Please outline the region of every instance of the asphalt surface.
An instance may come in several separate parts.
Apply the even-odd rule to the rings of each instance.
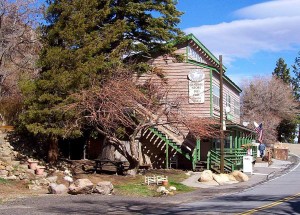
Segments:
[[[289,162],[275,160],[271,166],[267,167],[255,167],[252,175],[249,175],[250,179],[248,182],[222,186],[218,186],[205,189],[201,188],[193,192],[170,197],[150,198],[139,198],[115,196],[86,195],[66,196],[49,195],[30,198],[20,199],[0,205],[0,214],[6,215],[11,214],[15,215],[54,214],[147,214],[233,214],[245,212],[261,206],[267,205],[300,192],[298,180],[300,176],[300,171],[298,166],[299,158],[295,156],[290,156]],[[269,207],[264,210],[255,211],[255,214],[266,214],[268,210],[273,214],[300,214],[299,207],[299,198],[295,197],[278,205],[284,208]]]

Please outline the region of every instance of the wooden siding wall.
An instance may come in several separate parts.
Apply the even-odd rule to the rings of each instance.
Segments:
[[[240,115],[238,115],[234,114],[234,102],[235,100],[239,102],[240,104],[240,96],[238,91],[231,85],[225,80],[223,82],[223,94],[224,118],[225,116],[226,99],[226,95],[229,94],[231,98],[231,109],[230,113],[233,117],[232,123],[233,122],[239,124],[240,122]],[[213,85],[220,86],[220,81],[219,83],[220,77],[219,79],[219,74],[214,71],[213,73],[213,77],[212,79]],[[213,106],[213,116],[219,117],[220,115],[219,107],[215,106]]]
[[[169,96],[171,100],[181,100],[181,107],[183,108],[184,112],[189,114],[195,117],[210,117],[210,69],[205,68],[191,64],[185,62],[181,63],[174,62],[174,59],[170,57],[166,60],[161,56],[154,60],[153,66],[160,68],[164,71],[169,85],[172,86]],[[204,103],[194,103],[196,104],[189,103],[189,83],[188,76],[189,72],[196,69],[199,69],[204,72],[205,76],[204,87],[205,94],[205,99]],[[185,47],[178,50],[177,49],[177,53],[185,54],[186,50]]]
[[[183,112],[188,114],[194,117],[211,117],[210,100],[210,75],[211,69],[192,64],[187,62],[183,62],[179,63],[173,57],[167,56],[158,56],[158,57],[148,62],[154,67],[162,70],[165,77],[167,81],[169,86],[171,86],[167,100],[180,101]],[[196,69],[199,69],[204,72],[205,76],[204,88],[205,94],[205,98],[204,103],[189,103],[189,83],[188,76],[189,72]],[[222,83],[224,83],[224,108],[226,104],[226,94],[229,94],[231,97],[231,111],[230,113],[233,117],[233,123],[240,123],[240,116],[234,114],[234,100],[240,101],[239,92],[230,84],[226,80]],[[213,84],[219,86],[219,79],[218,74],[214,71],[212,71],[212,80]],[[176,50],[176,54],[181,54],[186,56],[186,45],[188,44],[184,44]],[[145,74],[136,81],[142,83],[150,78],[150,74]],[[219,117],[219,107],[213,107],[213,116]],[[206,57],[202,56],[203,60]]]

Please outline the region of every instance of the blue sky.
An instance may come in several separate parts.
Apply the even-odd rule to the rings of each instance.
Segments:
[[[226,75],[238,84],[242,85],[243,80],[248,79],[254,76],[269,76],[276,66],[276,62],[281,56],[290,68],[300,51],[300,0],[221,0],[217,1],[207,0],[178,0],[177,8],[181,11],[185,13],[181,18],[180,28],[187,33],[192,33],[217,57],[221,54],[223,55],[224,63],[227,68]]]

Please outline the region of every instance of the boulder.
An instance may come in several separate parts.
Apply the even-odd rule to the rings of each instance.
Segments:
[[[38,190],[42,189],[42,187],[38,185],[34,184],[29,184],[27,185],[28,189],[33,190]]]
[[[248,181],[249,179],[249,177],[245,174],[239,171],[236,170],[230,174],[233,175],[237,181],[242,182]]]
[[[112,183],[109,181],[101,181],[103,182],[98,182],[93,192],[96,193],[103,195],[107,195],[112,194],[114,188]]]
[[[14,175],[12,175],[7,177],[6,178],[6,179],[11,180],[16,180],[18,178]]]
[[[7,176],[8,175],[8,171],[6,170],[0,170],[0,175],[3,176]]]
[[[25,173],[20,173],[22,174],[18,174],[20,175],[18,176],[20,180],[30,179],[29,178],[29,176]]]
[[[176,191],[176,187],[172,186],[170,186],[169,189],[169,191]]]
[[[228,174],[228,177],[230,181],[237,181],[235,177],[231,174]]]
[[[219,185],[223,185],[225,182],[221,176],[216,174],[213,174],[213,180],[215,180]]]
[[[69,187],[69,193],[74,195],[81,194],[91,194],[93,190],[93,186],[94,186],[92,182],[88,179],[78,179],[75,181]]]
[[[224,182],[226,182],[230,181],[229,176],[229,174],[222,174],[221,172],[220,176]]]
[[[133,176],[135,176],[137,174],[137,170],[135,169],[129,169],[131,170],[127,170],[126,175]]]
[[[58,178],[57,176],[50,176],[52,177],[47,177],[46,180],[50,183],[56,183]]]
[[[197,180],[200,182],[208,182],[213,181],[213,174],[211,170],[204,170],[201,174],[200,178]]]
[[[159,186],[156,191],[159,193],[162,193],[167,189],[163,186]]]
[[[49,193],[52,194],[67,194],[68,190],[68,188],[63,184],[50,183],[49,187],[48,188]]]
[[[6,166],[5,170],[9,171],[13,171],[15,169],[11,166],[9,165],[7,166]]]

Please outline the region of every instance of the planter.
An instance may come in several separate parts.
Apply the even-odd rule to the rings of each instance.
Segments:
[[[45,166],[37,166],[36,171],[35,169],[36,175],[43,175],[45,168]]]
[[[162,180],[162,186],[168,186],[168,180],[164,180],[163,182]]]
[[[27,161],[30,169],[35,170],[36,170],[38,165],[38,161],[36,160],[30,160],[30,159]]]

